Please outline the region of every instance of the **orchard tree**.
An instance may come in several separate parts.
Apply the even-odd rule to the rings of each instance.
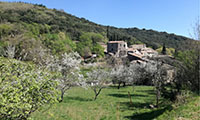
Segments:
[[[169,70],[172,70],[171,66],[163,63],[162,61],[157,60],[155,61],[149,61],[144,67],[144,72],[145,76],[152,80],[153,85],[155,89],[156,97],[156,107],[159,107],[159,103],[161,95],[163,91],[163,89],[165,89],[166,84],[168,84],[170,82],[175,82],[173,81],[174,79],[170,77],[174,77],[168,74]]]
[[[123,83],[125,87],[125,84],[126,80],[124,80],[128,77],[126,76],[130,73],[126,73],[127,67],[123,66],[125,65],[121,65],[119,66],[118,66],[114,68],[113,68],[111,73],[112,75],[113,83],[117,83],[118,85],[118,89],[120,89],[120,87],[121,83]]]
[[[129,83],[133,84],[139,79],[141,72],[140,70],[141,66],[139,64],[135,63],[128,66],[126,65],[121,65],[114,68],[112,70],[111,74],[113,81],[114,82],[118,83],[118,89],[120,89],[120,85],[123,83],[125,87],[126,82],[127,83]]]
[[[155,87],[156,95],[156,107],[159,107],[159,102],[161,95],[161,91],[163,86],[165,82],[167,77],[166,74],[165,70],[162,68],[162,63],[157,62],[155,67],[154,65],[153,67],[153,64],[150,69],[153,73],[153,79],[152,79],[154,87]],[[156,70],[155,68],[156,66]]]
[[[31,114],[32,113],[37,110],[42,106],[46,104],[49,104],[57,101],[57,97],[58,93],[56,89],[57,83],[55,80],[57,76],[44,69],[39,68],[29,63],[25,63],[15,60],[0,58],[0,112],[0,119],[3,120],[12,120],[16,119],[17,120],[27,119]]]
[[[66,91],[70,89],[71,87],[76,86],[84,86],[85,84],[84,78],[83,76],[80,72],[80,70],[81,58],[77,52],[72,52],[68,54],[65,54],[67,53],[62,54],[61,58],[55,57],[53,57],[53,60],[48,63],[50,63],[48,67],[53,71],[57,71],[61,73],[61,77],[58,79],[59,83],[58,88],[60,90],[61,94],[59,101],[62,102],[63,100],[64,95]]]
[[[102,89],[108,86],[107,84],[110,83],[110,77],[109,72],[103,69],[99,68],[96,69],[92,71],[87,74],[87,81],[89,84],[89,85],[94,92],[95,94],[94,100],[96,100],[99,94],[101,93]]]

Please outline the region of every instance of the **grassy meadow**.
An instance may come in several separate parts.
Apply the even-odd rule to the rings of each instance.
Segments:
[[[111,87],[103,89],[96,101],[93,100],[94,94],[92,90],[88,88],[89,89],[78,88],[74,88],[68,91],[68,92],[65,96],[64,101],[51,106],[46,106],[39,111],[40,112],[36,111],[32,116],[31,119],[36,120],[126,120],[133,119],[133,118],[137,120],[150,120],[156,118],[164,112],[170,109],[170,106],[166,105],[166,104],[160,107],[159,109],[155,108],[154,109],[150,108],[149,107],[150,104],[155,104],[155,96],[154,92],[153,87],[145,86],[135,86],[134,88],[132,87],[123,87],[119,89],[115,87]],[[129,91],[130,93],[132,102],[130,102],[130,98],[128,94]]]
[[[167,111],[162,115],[157,118],[159,120],[166,120],[164,119],[169,120],[200,120],[200,96],[194,96],[196,97],[192,97],[188,99],[186,104],[182,104],[179,106],[178,107],[175,103],[173,106],[173,110],[169,111]]]

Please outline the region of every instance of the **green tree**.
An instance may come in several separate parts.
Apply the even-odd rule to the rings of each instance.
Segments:
[[[15,60],[0,58],[0,112],[0,119],[3,120],[7,120],[26,119],[35,111],[45,104],[49,104],[57,101],[57,89],[56,91],[57,82],[53,79],[57,76],[51,74],[47,71],[40,69],[36,69],[36,66],[32,65],[32,64],[20,62],[16,60]]]
[[[173,56],[175,53],[175,49],[173,48],[166,48],[166,55],[168,55]],[[157,52],[161,54],[163,49],[163,47],[159,47],[161,48],[156,49]]]
[[[197,92],[199,95],[200,87],[200,25],[199,20],[198,18],[193,28],[193,34],[191,34],[191,37],[195,40],[193,41],[189,41],[189,40],[185,42],[185,46],[187,46],[187,49],[181,50],[183,51],[178,51],[178,52],[175,57],[177,60],[181,61],[183,67],[179,67],[181,70],[183,74],[182,76],[183,76],[181,81],[185,81],[183,82],[184,84],[182,85],[188,88],[193,91]]]
[[[0,24],[0,38],[3,38],[1,37],[6,36],[11,32],[12,26],[11,24]]]
[[[97,44],[96,43],[93,47],[93,51],[92,49],[93,53],[94,53],[98,55],[100,57],[104,57],[104,49],[101,45]]]
[[[84,33],[84,34],[80,36],[80,42],[77,43],[77,49],[76,49],[79,54],[83,57],[87,57],[91,55],[93,53],[94,53],[101,57],[104,56],[104,50],[98,43],[98,42],[102,42],[103,40],[103,36],[99,34],[91,33]]]
[[[43,44],[50,49],[51,49],[52,53],[55,54],[61,54],[66,52],[68,53],[74,51],[76,49],[76,45],[65,33],[61,32],[57,34],[45,34],[43,40]]]
[[[96,100],[100,93],[101,93],[102,89],[107,87],[106,83],[109,83],[111,79],[110,80],[109,72],[103,69],[99,68],[96,69],[92,71],[87,74],[88,78],[87,79],[87,83],[89,83],[90,88],[94,91],[95,95],[94,100]]]

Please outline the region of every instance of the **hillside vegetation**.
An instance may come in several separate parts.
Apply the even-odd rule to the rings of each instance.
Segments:
[[[46,49],[50,50],[49,52],[53,54],[58,54],[66,52],[74,51],[78,51],[82,56],[88,56],[88,54],[95,53],[99,54],[99,56],[103,56],[103,48],[97,43],[100,42],[106,43],[109,40],[124,40],[128,42],[128,44],[140,43],[144,43],[151,47],[156,49],[164,44],[168,47],[175,48],[179,48],[187,38],[182,36],[178,36],[174,34],[169,34],[165,32],[158,32],[153,30],[149,30],[134,28],[118,28],[110,26],[105,26],[94,23],[89,21],[84,18],[79,18],[70,14],[64,12],[63,10],[49,9],[42,5],[36,5],[19,2],[14,3],[0,2],[0,53],[2,52],[2,48],[9,44],[15,45],[19,53],[25,54],[24,51],[28,51],[25,53],[29,53],[28,60],[35,58],[29,54],[34,54],[29,52],[34,50],[36,55],[36,50]],[[18,53],[18,56],[14,57],[19,57]]]

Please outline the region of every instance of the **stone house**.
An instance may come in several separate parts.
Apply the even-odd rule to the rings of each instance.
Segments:
[[[108,53],[112,53],[115,55],[113,56],[120,57],[127,56],[127,49],[128,51],[127,43],[124,41],[109,41],[107,44],[107,51]]]
[[[151,48],[146,47],[146,45],[144,44],[138,44],[136,45],[131,45],[129,49],[128,47],[128,53],[134,53],[143,57],[143,58],[146,57],[152,57],[158,55],[158,52],[154,50]]]
[[[143,61],[147,61],[146,59],[150,57],[152,57],[158,55],[157,51],[156,51],[151,48],[146,47],[146,44],[141,44],[131,45],[128,49],[127,44],[125,41],[109,41],[107,44],[107,49],[106,53],[112,56],[119,57],[126,57],[131,61],[136,61],[138,60]]]

